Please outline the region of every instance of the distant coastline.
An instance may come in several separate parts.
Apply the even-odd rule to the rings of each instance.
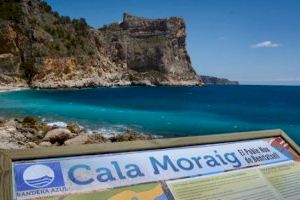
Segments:
[[[237,81],[233,81],[225,78],[221,78],[213,76],[200,75],[201,80],[205,83],[203,84],[210,85],[239,85],[239,82]]]

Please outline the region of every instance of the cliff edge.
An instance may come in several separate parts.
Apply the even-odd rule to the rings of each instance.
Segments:
[[[90,87],[104,86],[139,85],[202,85],[201,81],[192,67],[190,58],[186,48],[186,32],[184,20],[178,16],[165,19],[148,19],[124,13],[122,23],[115,23],[96,29],[89,26],[83,18],[73,20],[68,17],[61,16],[46,3],[38,0],[9,0],[0,3],[0,86],[47,88]]]

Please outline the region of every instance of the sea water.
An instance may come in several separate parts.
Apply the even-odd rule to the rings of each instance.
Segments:
[[[0,93],[0,117],[23,117],[27,115],[36,116],[49,123],[56,123],[62,125],[72,122],[77,122],[86,129],[93,130],[107,134],[125,131],[129,128],[137,131],[165,137],[173,137],[212,134],[230,132],[248,131],[268,129],[283,129],[300,145],[300,87],[294,86],[205,86],[203,87],[128,87],[85,89],[47,90],[30,90],[7,92]]]

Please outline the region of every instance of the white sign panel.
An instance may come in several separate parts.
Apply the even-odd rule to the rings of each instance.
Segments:
[[[269,140],[251,140],[253,141],[238,142],[209,145],[201,145],[157,150],[141,151],[126,153],[110,154],[51,159],[38,160],[13,163],[14,189],[14,199],[30,199],[36,197],[50,196],[93,191],[104,189],[156,181],[211,174],[253,166],[269,164],[291,160],[267,142]]]

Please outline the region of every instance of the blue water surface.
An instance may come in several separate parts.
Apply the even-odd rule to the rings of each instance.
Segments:
[[[95,130],[108,130],[113,131],[131,128],[144,132],[167,137],[185,136],[211,134],[229,132],[247,131],[267,129],[283,129],[300,145],[300,87],[294,86],[206,86],[204,87],[128,87],[85,89],[55,90],[29,90],[0,93],[0,116],[13,117],[23,117],[27,115],[37,116],[49,122],[60,121],[67,122],[76,122],[88,129]]]

